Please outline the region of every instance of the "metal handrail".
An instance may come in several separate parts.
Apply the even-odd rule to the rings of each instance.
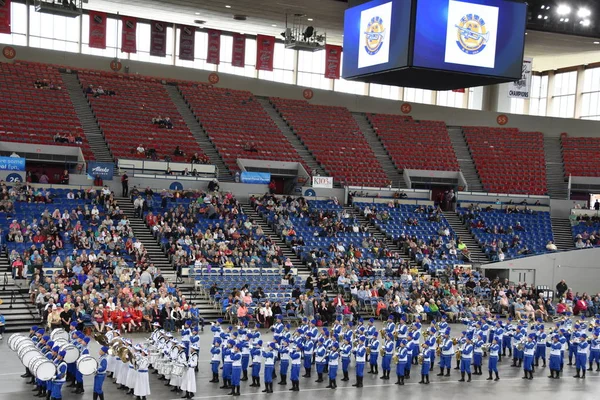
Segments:
[[[9,306],[9,309],[12,309],[15,301],[15,289],[11,290],[11,294]]]
[[[6,271],[4,274],[3,282],[3,286],[2,291],[5,291],[6,290],[6,286],[8,283],[8,274]]]

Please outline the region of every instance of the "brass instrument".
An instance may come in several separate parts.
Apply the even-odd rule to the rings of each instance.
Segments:
[[[441,355],[442,351],[441,347],[437,347],[436,350],[436,355],[439,356]]]
[[[591,332],[596,326],[595,323],[596,322],[592,321],[588,324],[588,328]]]
[[[380,337],[383,339],[387,336],[387,331],[384,329],[380,329],[379,332]]]
[[[109,346],[109,342],[105,334],[100,332],[95,332],[94,335],[94,339],[102,346]]]
[[[369,356],[370,356],[371,352],[371,347],[369,346],[367,347],[366,348],[366,355]]]
[[[455,344],[455,347],[458,343],[458,339],[456,338],[452,338],[452,342],[454,346]]]
[[[429,330],[428,330],[424,332],[423,335],[423,339],[426,340],[431,336],[431,334]]]
[[[461,360],[462,352],[462,350],[457,350],[455,353],[456,360],[459,361]]]
[[[421,353],[418,357],[418,364],[421,365],[423,364],[424,358],[422,354]]]
[[[486,343],[481,346],[482,350],[486,353],[488,352],[491,345],[490,343]]]
[[[399,358],[396,354],[394,355],[393,355],[392,359],[392,363],[394,364],[398,364],[399,360]]]
[[[519,341],[521,342],[517,343],[516,348],[520,351],[522,351],[524,348],[524,343],[523,341]]]
[[[394,331],[393,334],[394,340],[397,340],[398,336],[398,331]]]
[[[385,350],[382,346],[379,350],[379,353],[382,358],[385,354]]]
[[[437,337],[436,342],[439,346],[440,345],[443,343],[443,338],[441,335]]]

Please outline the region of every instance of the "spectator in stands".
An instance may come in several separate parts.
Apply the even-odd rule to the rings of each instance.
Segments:
[[[164,121],[164,127],[167,129],[173,129],[173,124],[169,117],[166,117]]]
[[[553,252],[558,250],[556,245],[555,245],[553,241],[549,241],[546,246],[546,249],[549,251]]]
[[[586,243],[584,242],[583,242],[582,238],[578,238],[575,244],[575,247],[578,249],[582,249],[586,247]]]
[[[38,182],[44,184],[48,184],[49,182],[49,177],[47,176],[46,171],[45,172],[44,170],[39,178]]]
[[[200,164],[201,162],[200,158],[197,152],[195,152],[190,159],[190,162],[193,164]]]
[[[98,87],[95,92],[94,95],[94,97],[98,97],[105,94],[104,89],[103,90],[102,86],[98,86]]]
[[[24,264],[22,260],[21,256],[17,256],[17,258],[13,261],[11,266],[12,274],[13,279],[25,279],[24,275],[23,277]]]
[[[69,184],[70,177],[69,174],[68,170],[65,169],[62,174],[61,177],[61,184]]]
[[[173,156],[177,156],[181,157],[185,156],[184,152],[180,149],[180,146],[176,146],[176,147],[173,154],[175,155]]]
[[[217,180],[215,179],[208,183],[208,188],[209,192],[213,192],[217,191],[218,193],[219,189],[219,184]]]
[[[36,79],[34,83],[34,87],[37,89],[41,89],[46,87],[47,86],[47,82],[44,82],[46,81],[40,79]]]
[[[125,171],[121,177],[122,189],[122,196],[124,197],[128,197],[129,191],[128,176],[126,172]]]
[[[16,152],[12,152],[12,155],[11,153],[10,157],[15,158],[20,158],[20,157]]]
[[[136,149],[138,155],[145,155],[146,151],[146,150],[143,145],[144,144],[139,144],[139,145]]]
[[[91,84],[89,84],[84,91],[85,94],[88,95],[92,94],[93,96],[94,92],[93,85]]]
[[[595,211],[600,211],[600,202],[597,198],[596,200],[593,207]]]
[[[83,139],[82,137],[79,133],[75,135],[75,144],[81,145],[82,143],[83,145]]]
[[[557,298],[562,298],[565,293],[566,293],[568,289],[568,285],[566,283],[564,279],[562,279],[556,286],[556,294]]]
[[[165,172],[165,175],[175,175],[174,170],[173,172],[169,166]]]

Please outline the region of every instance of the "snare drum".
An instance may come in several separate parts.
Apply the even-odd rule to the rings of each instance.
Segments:
[[[85,376],[91,375],[96,373],[98,369],[98,363],[96,359],[89,355],[82,355],[77,361],[77,368],[80,373]]]
[[[42,356],[32,363],[30,370],[34,374],[36,378],[42,381],[47,381],[51,379],[55,376],[56,372],[56,366],[50,361],[46,357]]]
[[[172,365],[171,374],[171,376],[175,376],[179,377],[183,376],[184,370],[185,372],[185,366],[182,364],[176,363]]]

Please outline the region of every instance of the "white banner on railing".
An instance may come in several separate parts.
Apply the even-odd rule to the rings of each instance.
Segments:
[[[333,188],[333,177],[313,176],[312,178],[312,187],[315,188]]]
[[[530,99],[530,94],[532,74],[532,58],[524,58],[523,62],[521,79],[509,83],[508,90],[508,96],[514,98]]]

